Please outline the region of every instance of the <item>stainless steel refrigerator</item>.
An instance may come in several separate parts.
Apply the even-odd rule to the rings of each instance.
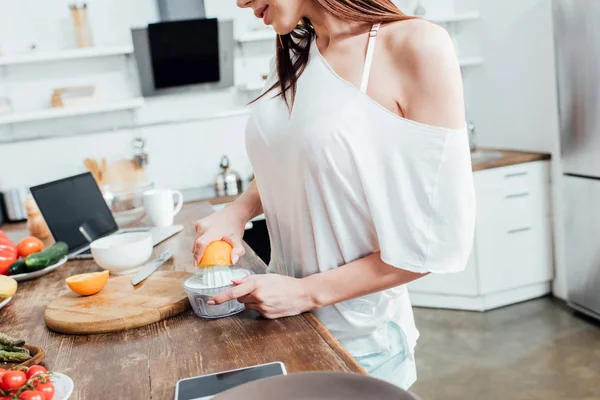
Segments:
[[[554,0],[553,7],[560,122],[560,136],[564,182],[563,198],[565,211],[566,257],[569,305],[600,320],[600,0]]]

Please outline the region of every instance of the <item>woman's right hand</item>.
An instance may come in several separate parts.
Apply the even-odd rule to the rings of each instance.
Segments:
[[[245,250],[242,244],[242,240],[245,229],[246,222],[241,214],[234,205],[230,205],[208,216],[197,221],[195,224],[196,237],[194,242],[193,253],[195,265],[197,265],[203,254],[206,247],[211,243],[218,240],[222,240],[228,243],[233,247],[231,256],[233,265],[245,254]]]

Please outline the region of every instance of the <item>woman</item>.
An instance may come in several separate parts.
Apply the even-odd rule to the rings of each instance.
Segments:
[[[244,253],[241,241],[246,221],[265,212],[272,246],[271,274],[255,276],[233,283],[237,286],[213,299],[215,305],[236,298],[269,319],[290,316],[311,310],[370,374],[408,389],[416,379],[413,352],[418,336],[405,284],[431,273],[446,273],[464,270],[471,248],[474,226],[474,193],[464,110],[461,74],[450,39],[444,30],[428,22],[404,16],[389,0],[236,0],[239,7],[250,8],[278,33],[276,62],[267,84],[268,90],[253,105],[253,113],[247,126],[246,143],[256,179],[239,199],[222,210],[197,222],[194,256],[197,261],[210,241],[225,239],[233,245],[233,263]]]

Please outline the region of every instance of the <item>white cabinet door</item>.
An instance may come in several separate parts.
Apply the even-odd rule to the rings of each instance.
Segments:
[[[549,217],[535,217],[523,221],[518,225],[508,217],[505,221],[498,220],[493,224],[479,224],[476,231],[476,239],[480,285],[481,294],[489,294],[551,280],[553,273],[553,258],[551,243],[551,225]]]

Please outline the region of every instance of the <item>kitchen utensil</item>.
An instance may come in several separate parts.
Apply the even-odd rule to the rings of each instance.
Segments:
[[[143,203],[145,212],[149,219],[152,226],[159,227],[165,227],[173,225],[174,220],[174,216],[178,214],[181,210],[183,205],[183,197],[182,192],[165,189],[161,190],[150,190],[143,193]],[[178,198],[176,207],[174,204],[174,195]]]
[[[121,275],[133,273],[137,271],[141,265],[148,261],[151,256],[153,248],[152,236],[150,232],[131,232],[111,235],[94,241],[90,244],[92,256],[95,262],[102,268],[110,271],[111,275]]]
[[[4,299],[0,299],[0,310],[4,307],[11,301],[12,297],[12,296]]]
[[[405,400],[419,400],[414,395],[390,383],[367,376],[358,374],[334,372],[305,372],[262,379],[241,385],[217,395],[213,400],[276,400],[280,399],[293,400],[321,399],[336,400],[380,400],[384,399]]]
[[[196,315],[203,318],[218,318],[230,316],[239,313],[245,309],[244,304],[234,300],[229,301],[219,305],[208,305],[207,302],[214,296],[234,286],[233,283],[225,286],[215,288],[206,286],[203,280],[201,272],[187,279],[183,285],[184,289],[188,296],[189,300]],[[238,280],[254,273],[244,268],[231,267],[233,278]]]
[[[96,295],[84,297],[78,296],[73,293],[67,293],[57,298],[49,304],[45,311],[45,322],[51,330],[68,334],[89,334],[115,332],[135,328],[157,322],[178,314],[191,308],[186,294],[182,287],[182,282],[192,274],[182,271],[157,271],[135,288],[131,284],[131,278],[127,276],[111,277],[103,290]]]
[[[87,4],[85,2],[82,6],[70,5],[71,12],[74,26],[76,43],[79,48],[92,47],[93,45],[90,26],[88,21],[87,8]]]
[[[164,263],[170,259],[173,255],[170,249],[169,249],[164,252],[156,259],[141,268],[132,279],[132,285],[135,286],[142,282],[146,279],[160,267]]]
[[[239,194],[242,192],[242,181],[240,175],[235,171],[230,168],[230,163],[228,158],[225,154],[221,160],[220,166],[221,172],[217,176],[215,180],[215,191],[217,196],[231,196]]]
[[[11,369],[18,366],[21,367],[27,367],[41,363],[45,357],[45,352],[42,348],[32,345],[26,344],[22,346],[28,349],[32,358],[22,363],[10,363],[0,362],[0,368],[7,369]]]
[[[18,282],[21,282],[31,280],[48,274],[58,268],[64,264],[68,261],[68,257],[66,256],[61,258],[58,262],[41,270],[36,271],[17,275],[13,275],[10,277],[14,279]]]
[[[128,225],[142,218],[144,214],[143,199],[143,193],[154,188],[154,184],[150,182],[129,181],[120,183],[101,185],[101,189],[104,198],[116,221],[119,226]]]
[[[3,190],[2,195],[6,213],[6,220],[13,222],[22,221],[26,220],[27,216],[25,205],[25,201],[29,193],[29,189],[26,187],[20,187]]]
[[[51,379],[52,384],[54,385],[55,391],[52,400],[68,400],[72,394],[74,389],[74,383],[72,379],[66,375],[61,373],[53,372]]]

